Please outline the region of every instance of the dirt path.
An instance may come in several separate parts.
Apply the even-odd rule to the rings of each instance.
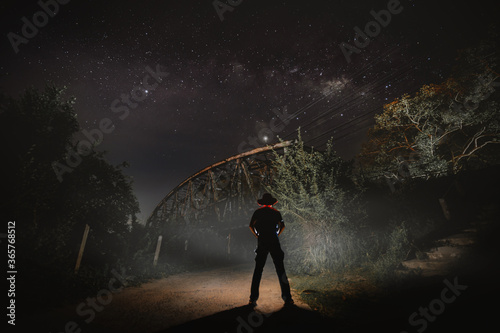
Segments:
[[[248,301],[253,265],[249,264],[201,272],[183,273],[146,283],[138,287],[129,287],[113,295],[109,303],[104,306],[88,324],[84,321],[90,317],[78,315],[76,309],[82,303],[51,310],[28,318],[19,318],[20,322],[29,322],[32,326],[30,331],[60,333],[104,333],[125,332],[129,333],[226,332],[254,333],[277,332],[365,332],[384,328],[386,332],[416,331],[409,321],[409,317],[422,306],[436,303],[448,286],[445,281],[467,287],[452,304],[446,303],[446,311],[428,331],[449,332],[451,327],[475,327],[480,323],[488,327],[490,318],[494,318],[494,307],[490,306],[493,295],[499,295],[497,279],[499,275],[497,270],[498,254],[497,246],[474,247],[475,232],[466,229],[461,233],[441,239],[428,253],[429,259],[409,261],[420,265],[429,261],[439,263],[439,266],[422,267],[422,276],[410,276],[405,282],[384,293],[376,294],[362,292],[363,283],[354,278],[345,283],[355,291],[351,296],[343,285],[323,293],[302,294],[311,301],[326,306],[330,317],[323,317],[302,302],[293,288],[301,280],[291,280],[292,294],[298,307],[283,308],[278,280],[271,259],[266,264],[261,285],[261,297],[255,310],[245,306]],[[498,231],[486,233],[493,240],[484,244],[496,244]],[[443,266],[441,261],[454,263],[450,266]],[[314,290],[314,280],[307,283]],[[79,326],[73,328],[71,321]]]
[[[120,292],[113,295],[112,301],[96,314],[95,318],[89,324],[83,321],[89,317],[75,315],[76,305],[59,309],[50,322],[59,322],[59,331],[63,328],[66,322],[72,320],[79,324],[83,332],[158,332],[185,323],[246,305],[248,301],[253,265],[241,265],[234,267],[217,269],[204,272],[184,273],[146,283],[138,287],[129,287]],[[259,313],[263,315],[278,312],[283,306],[278,279],[271,261],[264,269],[260,292],[261,296],[255,309]],[[305,310],[310,310],[308,305],[300,301],[295,291],[291,290],[298,309]],[[46,314],[43,319],[48,319]]]

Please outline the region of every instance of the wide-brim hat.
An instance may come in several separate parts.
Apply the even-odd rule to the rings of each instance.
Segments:
[[[273,205],[277,203],[278,201],[278,200],[268,193],[264,193],[261,199],[258,199],[257,202],[260,205]]]

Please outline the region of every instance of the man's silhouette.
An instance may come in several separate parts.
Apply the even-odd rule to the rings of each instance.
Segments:
[[[278,200],[274,198],[269,193],[265,193],[262,198],[257,201],[262,207],[256,210],[253,215],[249,226],[252,232],[258,238],[258,246],[256,250],[256,255],[255,259],[256,263],[252,280],[250,300],[250,304],[255,306],[256,302],[259,297],[259,287],[263,270],[265,264],[269,252],[273,260],[280,283],[282,298],[287,306],[294,303],[291,296],[289,283],[286,274],[284,266],[284,253],[281,248],[278,237],[284,230],[285,226],[280,212],[272,207]]]

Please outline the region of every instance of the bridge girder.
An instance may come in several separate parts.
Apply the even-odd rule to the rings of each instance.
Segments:
[[[146,227],[160,228],[170,224],[180,224],[191,225],[210,221],[229,222],[234,218],[243,214],[248,214],[249,209],[255,208],[255,203],[264,186],[271,184],[273,175],[272,161],[274,157],[274,153],[283,151],[291,144],[290,140],[276,144],[258,148],[231,157],[211,165],[197,172],[183,181],[173,189],[161,200],[147,220]]]

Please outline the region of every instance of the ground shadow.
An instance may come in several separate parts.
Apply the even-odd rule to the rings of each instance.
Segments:
[[[159,333],[194,332],[208,331],[211,332],[243,333],[284,332],[290,333],[297,332],[332,332],[334,326],[332,320],[324,317],[317,313],[294,306],[284,307],[275,313],[267,314],[261,313],[250,306],[242,306],[217,313],[213,315],[202,318],[158,332]]]

